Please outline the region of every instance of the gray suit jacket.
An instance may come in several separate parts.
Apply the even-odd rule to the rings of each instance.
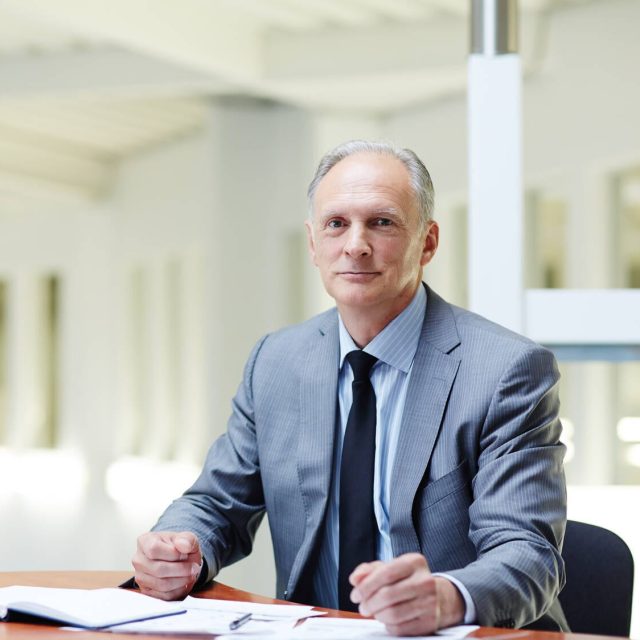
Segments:
[[[566,517],[566,497],[563,467],[564,446],[558,443],[560,433],[557,366],[551,352],[474,314],[448,304],[428,288],[428,308],[411,374],[393,473],[390,527],[394,555],[417,551],[425,555],[433,572],[447,572],[464,583],[475,603],[480,625],[523,627],[541,618],[538,627],[560,629],[566,625],[556,597],[565,580],[560,552]],[[277,596],[300,601],[311,601],[310,580],[330,487],[336,422],[339,349],[337,313],[335,308],[304,323],[264,337],[251,352],[225,434],[213,443],[198,481],[162,515],[155,530],[192,530],[200,540],[210,577],[250,552],[254,534],[266,510],[269,516],[277,573]]]

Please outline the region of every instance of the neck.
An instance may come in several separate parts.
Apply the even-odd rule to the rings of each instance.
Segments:
[[[397,298],[391,306],[387,304],[383,307],[367,307],[367,308],[338,305],[338,310],[345,327],[353,340],[359,348],[363,348],[370,342],[412,302],[417,286],[407,293]]]

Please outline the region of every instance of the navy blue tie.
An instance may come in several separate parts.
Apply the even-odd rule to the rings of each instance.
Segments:
[[[376,560],[377,549],[377,526],[373,506],[376,418],[376,396],[368,374],[378,358],[361,351],[353,351],[345,356],[355,375],[352,384],[353,400],[349,414],[343,442],[340,477],[338,591],[339,609],[357,611],[357,606],[348,598],[352,588],[347,578],[359,563]]]

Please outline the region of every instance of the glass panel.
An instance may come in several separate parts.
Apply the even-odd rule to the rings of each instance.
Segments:
[[[125,435],[127,452],[137,456],[142,453],[145,426],[148,422],[147,391],[149,383],[147,370],[144,364],[147,360],[147,346],[146,331],[148,312],[148,278],[145,270],[140,267],[132,271],[128,285],[129,291],[129,328],[130,338],[129,343],[130,387],[128,396],[129,402],[128,410],[127,431]]]
[[[560,363],[562,414],[565,431],[563,438],[569,449],[566,464],[568,482],[573,485],[617,484],[624,485],[640,484],[640,361],[614,363],[594,362]]]
[[[568,205],[566,199],[552,190],[538,189],[528,191],[525,198],[525,283],[527,288],[562,288],[567,286],[566,266],[567,228]]]
[[[59,415],[58,409],[59,389],[59,325],[60,303],[60,283],[57,276],[51,275],[44,278],[42,284],[44,320],[43,333],[43,359],[42,357],[44,384],[44,422],[41,442],[37,444],[47,447],[56,447],[58,439]]]
[[[613,198],[615,219],[617,220],[617,249],[614,253],[616,262],[615,268],[616,278],[616,286],[627,288],[640,288],[640,166],[615,174],[613,180]]]
[[[616,426],[617,446],[616,483],[621,484],[640,484],[640,361],[616,366]]]
[[[167,343],[167,403],[169,430],[165,454],[168,459],[173,459],[179,447],[180,433],[180,423],[178,409],[180,402],[181,388],[180,365],[183,357],[184,345],[182,341],[184,334],[181,311],[186,303],[184,299],[184,272],[183,265],[177,257],[168,261],[165,267],[163,275],[163,284],[166,288],[166,306],[165,311],[167,319],[166,339]]]
[[[305,267],[309,260],[309,256],[307,248],[307,239],[305,230],[301,228],[287,232],[283,240],[286,259],[285,266],[287,282],[286,293],[287,297],[286,302],[287,322],[292,323],[302,322],[305,318],[305,297],[304,293],[305,275]]]
[[[423,279],[448,301],[454,304],[465,307],[468,302],[468,212],[466,203],[437,207],[436,219],[440,228],[440,240],[438,250],[434,259],[425,268]]]
[[[6,321],[7,312],[6,308],[7,294],[7,286],[6,282],[0,280],[0,444],[4,442],[6,430],[6,401],[7,369],[7,354],[6,333],[7,319]]]

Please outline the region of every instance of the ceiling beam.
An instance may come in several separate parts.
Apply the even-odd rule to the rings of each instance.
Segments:
[[[245,11],[234,10],[232,4],[207,0],[181,0],[177,2],[154,2],[148,0],[60,0],[0,0],[0,4],[35,20],[46,21],[69,33],[76,33],[169,61],[171,65],[187,67],[233,85],[238,91],[308,107],[356,110],[378,113],[430,99],[464,87],[457,78],[464,73],[467,51],[467,30],[465,21],[446,15],[427,22],[404,26],[393,24],[318,29],[302,32],[265,29],[259,20],[249,20]],[[116,86],[117,61],[98,75],[96,84]],[[82,59],[77,58],[77,84],[89,83],[82,68]],[[133,66],[141,77],[152,63],[147,60]],[[308,12],[320,11],[321,3],[304,4]],[[338,3],[322,4],[322,11],[337,11]],[[370,14],[360,4],[359,19]],[[38,83],[35,69],[29,82]],[[169,70],[170,82],[180,82]],[[408,81],[408,86],[399,84],[401,77]],[[48,81],[42,78],[39,82],[42,89]],[[13,87],[22,83],[13,80]]]
[[[426,102],[447,97],[464,91],[466,84],[466,68],[461,64],[459,68],[439,69],[431,71],[404,72],[400,71],[364,76],[344,76],[329,78],[324,77],[308,78],[299,77],[294,79],[274,81],[270,83],[270,92],[281,99],[313,110],[362,113],[383,116],[398,109],[420,105]]]
[[[261,53],[259,27],[223,4],[209,0],[184,0],[165,2],[150,0],[70,0],[0,0],[0,5],[19,15],[55,26],[68,33],[78,33],[145,53],[212,73],[221,78],[249,81],[257,77],[261,69]]]
[[[75,147],[68,148],[61,144],[55,145],[46,145],[39,141],[2,129],[0,133],[0,174],[5,185],[14,183],[19,184],[39,185],[42,190],[56,190],[62,192],[76,192],[88,198],[97,198],[103,195],[111,185],[113,177],[113,164],[79,154]]]
[[[388,72],[407,72],[426,71],[466,65],[468,30],[466,23],[455,18],[443,17],[428,23],[409,25],[389,24],[361,29],[325,29],[307,33],[281,33],[266,35],[264,51],[265,68],[264,79],[284,79],[298,76],[302,78],[364,76]]]
[[[100,97],[170,97],[199,94],[222,94],[237,91],[236,87],[225,81],[216,80],[212,75],[134,52],[108,47],[91,49],[77,49],[43,55],[17,55],[0,57],[0,101],[13,98],[68,97],[89,95]]]
[[[382,16],[393,20],[406,21],[425,20],[433,16],[434,9],[425,4],[419,2],[419,0],[394,0],[390,2],[389,0],[351,0],[366,7]]]

